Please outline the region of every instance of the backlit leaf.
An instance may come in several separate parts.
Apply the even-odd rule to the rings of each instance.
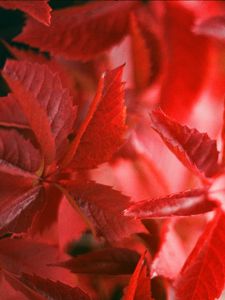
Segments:
[[[40,186],[39,186],[25,190],[20,186],[17,194],[14,189],[14,192],[9,193],[8,198],[4,197],[0,202],[0,232],[3,233],[12,232],[17,233],[26,231],[30,226],[32,222],[34,216],[40,208],[42,204],[42,199],[40,199]],[[15,176],[12,178],[11,185],[13,181],[18,179]]]
[[[125,293],[124,300],[142,300],[140,299],[147,300],[152,300],[151,294],[150,283],[150,277],[148,264],[144,254],[143,254],[140,259],[132,276],[131,277],[128,287],[126,289]]]
[[[159,218],[175,216],[187,216],[206,213],[216,208],[216,203],[208,199],[207,191],[204,189],[196,189],[168,195],[169,196],[154,199],[141,201],[129,207],[125,212],[125,216],[131,216],[139,218]]]
[[[225,229],[225,217],[224,212],[218,211],[217,213],[207,226],[204,232],[198,241],[194,249],[187,260],[176,283],[177,297],[178,300],[193,300],[197,299],[202,300],[213,300],[219,297],[224,287],[225,277],[225,251],[224,253],[225,241],[224,235]]]
[[[20,135],[17,131],[13,130],[5,130],[0,128],[0,169],[3,164],[6,168],[9,167],[16,167],[29,172],[33,172],[37,171],[40,166],[41,162],[41,158],[38,150],[34,148],[34,147],[29,140],[25,140],[22,135]]]
[[[15,97],[11,94],[8,95],[8,96],[0,98],[0,126],[8,127],[21,128],[29,128],[29,125]]]
[[[121,81],[123,67],[118,68],[106,73],[105,76],[100,79],[98,90],[85,119],[79,129],[75,138],[72,143],[68,152],[64,158],[62,165],[65,166],[71,162],[70,167],[72,166],[79,169],[90,168],[94,168],[99,164],[108,161],[119,147],[122,145],[126,127],[125,124],[125,120],[124,91],[123,84]]]
[[[108,49],[120,41],[128,31],[128,17],[131,10],[139,3],[135,1],[126,1],[120,2],[114,1],[104,2],[94,1],[80,7],[71,7],[63,9],[57,11],[53,11],[51,21],[51,26],[47,28],[41,24],[32,19],[29,19],[22,33],[16,37],[16,40],[39,48],[44,51],[48,51],[55,55],[61,55],[71,59],[76,59],[87,60]]]
[[[176,122],[168,117],[162,112],[159,110],[151,113],[152,128],[160,135],[164,142],[167,146],[185,166],[198,175],[203,174],[208,177],[213,176],[218,170],[218,166],[217,162],[218,158],[218,153],[216,144],[216,140],[211,140],[206,133],[200,133],[195,129],[191,129]]]
[[[108,186],[89,181],[89,182],[78,183],[77,181],[72,181],[64,184],[64,186],[69,193],[68,197],[73,197],[70,201],[72,205],[79,209],[97,236],[102,236],[109,242],[117,241],[141,231],[145,231],[141,224],[137,221],[131,218],[123,216],[123,211],[128,205],[129,201],[129,197],[125,196]]]
[[[161,56],[159,45],[157,38],[152,31],[148,27],[141,23],[142,13],[136,16],[133,12],[130,17],[130,31],[132,51],[132,58],[134,71],[133,72],[136,88],[140,90],[148,87],[157,77],[160,66],[160,54]],[[144,9],[145,13],[149,11],[147,10],[146,6]],[[148,12],[148,18],[151,18],[151,14]]]
[[[72,105],[72,100],[67,89],[63,89],[59,78],[57,74],[53,74],[45,65],[33,64],[29,62],[25,62],[7,61],[3,71],[3,73],[17,100],[40,145],[46,160],[49,163],[53,161],[55,157],[55,152],[57,149],[57,155],[61,155],[62,151],[65,151],[67,139],[67,135],[71,132],[75,116],[75,111]]]

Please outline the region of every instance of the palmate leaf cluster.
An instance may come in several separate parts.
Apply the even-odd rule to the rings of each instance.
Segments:
[[[1,56],[0,101],[0,298],[4,300],[51,299],[154,300],[215,300],[222,295],[225,282],[225,215],[224,210],[225,116],[223,106],[225,79],[224,56],[225,4],[219,1],[194,2],[176,1],[65,1],[63,5],[55,0],[21,1],[5,0],[0,2],[0,52]]]

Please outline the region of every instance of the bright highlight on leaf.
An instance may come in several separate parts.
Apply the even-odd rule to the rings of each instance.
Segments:
[[[97,92],[84,121],[80,127],[75,138],[72,142],[69,150],[62,163],[62,165],[66,165],[70,164],[73,168],[80,169],[94,168],[99,164],[109,161],[114,153],[117,151],[124,141],[124,136],[126,128],[125,123],[126,112],[124,104],[124,85],[122,82],[122,74],[123,66],[108,72],[100,79]]]
[[[203,189],[197,189],[169,195],[166,197],[158,198],[145,201],[141,201],[133,205],[124,211],[126,216],[132,216],[138,218],[162,218],[174,216],[187,216],[200,214],[208,212],[216,208],[216,203],[208,199],[207,191]]]

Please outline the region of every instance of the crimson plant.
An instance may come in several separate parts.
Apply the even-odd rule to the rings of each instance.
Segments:
[[[223,2],[153,1],[65,1],[50,0],[28,1],[0,0],[1,75],[0,86],[0,293],[2,300],[50,299],[155,300],[172,299],[212,300],[222,297],[225,280],[225,222],[224,203],[225,119],[223,111],[224,83],[224,28],[225,8]]]

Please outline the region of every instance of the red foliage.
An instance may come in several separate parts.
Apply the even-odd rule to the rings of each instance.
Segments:
[[[224,55],[225,6],[222,2],[154,1],[64,1],[50,0],[28,1],[0,0],[1,39],[0,115],[0,296],[5,300],[83,299],[168,300],[213,300],[221,296],[225,282],[225,261],[224,248],[225,218],[224,214],[225,142],[224,84],[225,80]]]
[[[128,287],[126,289],[124,300],[135,300],[142,299],[151,300],[152,298],[150,294],[151,293],[150,288],[150,276],[146,258],[145,259],[145,254],[143,254],[139,261],[133,274],[131,277]]]
[[[18,1],[14,0],[1,0],[0,2],[0,6],[6,9],[18,9],[24,12],[33,17],[33,18],[46,25],[50,25],[51,16],[50,11],[51,13],[51,7],[47,4],[48,0],[39,0],[38,2],[31,0],[22,0]]]
[[[148,201],[141,201],[128,208],[125,212],[125,216],[131,216],[145,219],[150,218],[158,218],[174,216],[187,216],[205,213],[211,211],[216,207],[216,203],[208,199],[208,195],[207,190],[201,189],[196,189],[169,195],[165,197],[160,198],[152,199]]]
[[[152,124],[152,128],[157,131],[167,146],[177,157],[183,164],[198,175],[201,171],[204,175],[209,177],[213,175],[218,169],[217,160],[218,162],[218,153],[216,143],[216,141],[210,139],[207,134],[198,132],[196,129],[191,129],[186,126],[183,126],[170,119],[160,111],[154,111],[151,116]]]
[[[96,1],[80,7],[72,7],[52,12],[51,16],[51,26],[47,28],[41,24],[30,18],[23,31],[16,39],[16,41],[24,42],[34,47],[37,47],[44,51],[48,51],[55,55],[62,55],[68,58],[85,60],[90,59],[109,48],[120,41],[128,31],[128,20],[130,11],[137,5],[137,1],[113,2],[107,2],[103,4],[100,2]]]
[[[224,276],[225,263],[224,251],[222,250],[225,244],[224,234],[225,226],[225,217],[223,212],[218,211],[214,218],[207,226],[204,232],[186,262],[176,283],[177,299],[214,299],[219,297],[224,286],[225,277]]]
[[[80,273],[101,274],[115,275],[124,274],[129,274],[133,272],[134,268],[138,261],[139,256],[137,252],[124,248],[117,248],[107,248],[96,251],[78,256],[67,261],[60,263],[60,266],[67,268],[74,273]]]

